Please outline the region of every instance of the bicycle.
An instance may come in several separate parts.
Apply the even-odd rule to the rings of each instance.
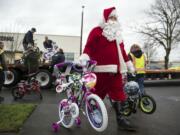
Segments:
[[[43,55],[42,59],[43,57],[43,62],[48,62],[52,61],[52,56],[56,54],[57,50],[59,49],[58,44],[57,46],[55,42],[52,43],[52,48],[46,48],[46,50],[43,54],[42,57]]]
[[[12,95],[14,98],[14,100],[21,99],[25,96],[23,95],[30,94],[32,92],[37,92],[35,93],[39,94],[40,99],[42,100],[43,98],[40,88],[40,83],[37,81],[35,75],[36,77],[36,73],[32,73],[34,74],[29,74],[28,76],[28,80],[25,81],[25,80],[20,81],[13,89],[12,87]]]
[[[153,97],[149,95],[146,93],[143,94],[140,89],[138,83],[133,80],[133,78],[136,76],[130,76],[132,77],[131,80],[126,82],[124,86],[124,91],[126,92],[127,96],[127,106],[124,111],[125,112],[123,112],[125,116],[130,116],[131,114],[132,113],[136,113],[137,111],[138,106],[142,112],[146,114],[151,114],[155,112],[156,108],[156,102]]]
[[[95,74],[91,72],[96,63],[95,61],[89,61],[87,65],[92,65],[90,66],[83,67],[79,69],[79,65],[71,63],[72,67],[73,70],[77,72],[75,72],[66,76],[66,83],[63,82],[61,85],[61,89],[55,89],[60,93],[66,90],[67,98],[60,101],[59,106],[59,121],[56,122],[52,124],[52,127],[55,132],[57,132],[60,124],[66,128],[71,128],[75,122],[79,127],[81,123],[81,121],[79,115],[79,111],[82,110],[83,114],[86,115],[90,124],[96,131],[100,132],[104,131],[107,127],[108,123],[108,117],[106,108],[101,98],[91,92],[95,91],[95,89],[94,89],[97,79]],[[90,68],[88,69],[89,71],[86,70],[86,67]]]
[[[134,81],[135,75],[130,75],[129,74],[129,78],[131,76],[131,79],[127,78],[123,81],[125,81],[124,88],[123,88],[127,96],[126,105],[124,109],[123,114],[125,116],[129,116],[133,113],[136,113],[138,108],[139,107],[142,112],[146,114],[151,114],[155,112],[156,108],[156,102],[153,97],[147,94],[148,93],[143,94],[140,90],[138,83]],[[111,106],[113,106],[113,102],[108,96],[108,98],[110,102]]]

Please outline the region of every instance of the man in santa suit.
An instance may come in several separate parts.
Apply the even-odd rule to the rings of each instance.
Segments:
[[[115,7],[110,7],[112,8],[105,9],[103,14],[104,18],[103,22],[98,26],[92,29],[90,33],[83,53],[80,57],[80,61],[82,61],[90,59],[95,60],[97,61],[97,65],[94,70],[97,76],[97,81],[95,94],[96,94],[103,99],[104,99],[107,94],[108,94],[110,98],[114,101],[113,104],[116,113],[118,126],[124,129],[131,130],[135,128],[124,118],[122,111],[123,112],[125,105],[126,100],[126,96],[123,90],[123,78],[128,69],[132,72],[134,72],[133,64],[129,60],[124,48],[124,44],[121,35],[121,28],[119,23],[117,19],[117,15]]]

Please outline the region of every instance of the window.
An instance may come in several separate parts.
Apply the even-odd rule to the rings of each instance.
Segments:
[[[66,51],[65,56],[66,61],[74,61],[74,53],[68,52],[67,53]]]

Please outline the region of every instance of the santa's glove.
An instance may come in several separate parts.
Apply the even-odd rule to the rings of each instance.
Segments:
[[[81,65],[82,66],[86,66],[88,61],[90,60],[90,57],[86,54],[85,53],[81,55],[78,60],[77,63]]]
[[[134,74],[135,74],[135,69],[133,63],[131,61],[127,61],[129,62],[126,62],[127,68],[129,73]]]

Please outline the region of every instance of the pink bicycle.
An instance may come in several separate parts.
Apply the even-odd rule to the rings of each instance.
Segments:
[[[32,73],[34,74],[28,75],[28,80],[26,81],[23,80],[16,85],[18,86],[13,87],[12,90],[12,95],[14,98],[14,100],[21,99],[22,99],[24,95],[29,94],[32,92],[34,92],[39,95],[40,99],[42,100],[43,98],[40,87],[40,83],[36,80],[36,76],[35,78],[36,73]]]
[[[98,96],[92,93],[95,89],[94,88],[96,84],[97,79],[95,74],[91,72],[96,63],[95,61],[89,61],[87,65],[89,65],[81,68],[83,69],[78,69],[76,64],[72,64],[73,69],[78,72],[75,72],[66,76],[67,82],[65,83],[63,82],[60,89],[56,89],[56,91],[62,93],[60,92],[66,91],[67,95],[67,99],[64,99],[60,101],[59,106],[59,120],[56,122],[52,124],[53,129],[56,133],[58,131],[59,127],[60,124],[66,128],[70,128],[72,127],[74,123],[80,126],[81,122],[79,115],[79,110],[82,110],[83,114],[87,117],[90,124],[96,131],[100,132],[104,131],[107,127],[108,123],[108,117],[106,108],[101,98]]]

